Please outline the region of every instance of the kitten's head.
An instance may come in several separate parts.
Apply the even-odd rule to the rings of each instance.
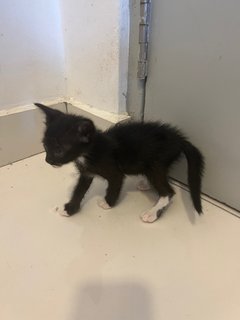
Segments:
[[[78,157],[86,152],[91,144],[96,131],[95,127],[92,121],[86,118],[69,114],[66,114],[62,112],[48,107],[41,104],[36,103],[35,105],[41,109],[44,113],[46,117],[46,128],[43,139],[43,143],[46,153],[46,162],[54,166],[60,166],[75,160]]]

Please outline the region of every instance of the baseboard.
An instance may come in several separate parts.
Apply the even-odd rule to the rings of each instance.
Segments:
[[[120,122],[123,121],[130,119],[130,117],[127,113],[127,112],[119,114],[107,111],[97,108],[91,106],[83,103],[78,100],[72,98],[68,98],[70,99],[66,100],[67,104],[71,105],[88,113],[100,118],[105,119],[105,120],[115,124]]]
[[[238,218],[240,218],[240,211],[237,209],[232,207],[225,203],[221,202],[221,201],[210,196],[206,194],[202,193],[201,194],[201,198],[206,201],[223,210]],[[189,189],[189,187],[185,184],[173,178],[171,178],[171,180],[172,184],[188,192],[190,192]]]
[[[20,106],[7,110],[0,110],[0,167],[34,155],[43,152],[43,148],[41,142],[44,129],[44,117],[41,111],[36,108],[33,104],[25,106]],[[119,115],[96,109],[72,100],[66,101],[66,99],[59,99],[55,100],[41,101],[42,103],[62,111],[81,115],[92,119],[98,128],[104,130],[117,123],[118,122],[125,121],[131,119],[127,114]]]
[[[69,113],[77,114],[91,119],[97,127],[103,130],[104,130],[117,123],[126,121],[130,120],[130,117],[126,114],[116,114],[105,111],[91,107],[87,105],[81,103],[75,100],[70,99],[67,103],[67,109]]]

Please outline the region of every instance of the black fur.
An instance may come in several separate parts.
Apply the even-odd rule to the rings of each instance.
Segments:
[[[204,165],[204,160],[199,150],[194,146],[175,128],[167,124],[162,124],[158,122],[141,123],[135,122],[131,122],[123,124],[118,124],[103,132],[95,128],[92,121],[83,117],[69,114],[65,114],[40,104],[35,104],[46,114],[46,129],[43,141],[46,152],[46,161],[52,165],[59,166],[74,161],[81,174],[70,201],[65,205],[65,209],[70,216],[75,213],[80,209],[80,204],[84,196],[92,182],[94,175],[98,175],[104,178],[108,181],[108,186],[105,198],[106,202],[111,206],[115,205],[118,199],[125,175],[145,175],[151,184],[156,190],[160,196],[167,196],[172,197],[174,192],[168,181],[168,173],[170,166],[184,153],[188,162],[188,179],[191,196],[194,206],[198,213],[202,214],[202,209],[200,196],[201,190],[201,181]],[[86,159],[84,165],[77,160],[81,155]]]

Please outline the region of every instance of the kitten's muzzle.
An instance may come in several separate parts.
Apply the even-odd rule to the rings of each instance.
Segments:
[[[49,164],[55,167],[60,167],[61,165],[62,164],[58,163],[48,156],[46,156],[45,161]]]

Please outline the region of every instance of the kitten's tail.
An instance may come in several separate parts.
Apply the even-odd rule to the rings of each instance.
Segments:
[[[191,196],[194,206],[196,210],[199,214],[202,214],[202,208],[200,195],[201,193],[201,182],[204,169],[204,159],[202,155],[198,149],[189,142],[184,140],[183,151],[187,159],[188,165],[188,182]]]

